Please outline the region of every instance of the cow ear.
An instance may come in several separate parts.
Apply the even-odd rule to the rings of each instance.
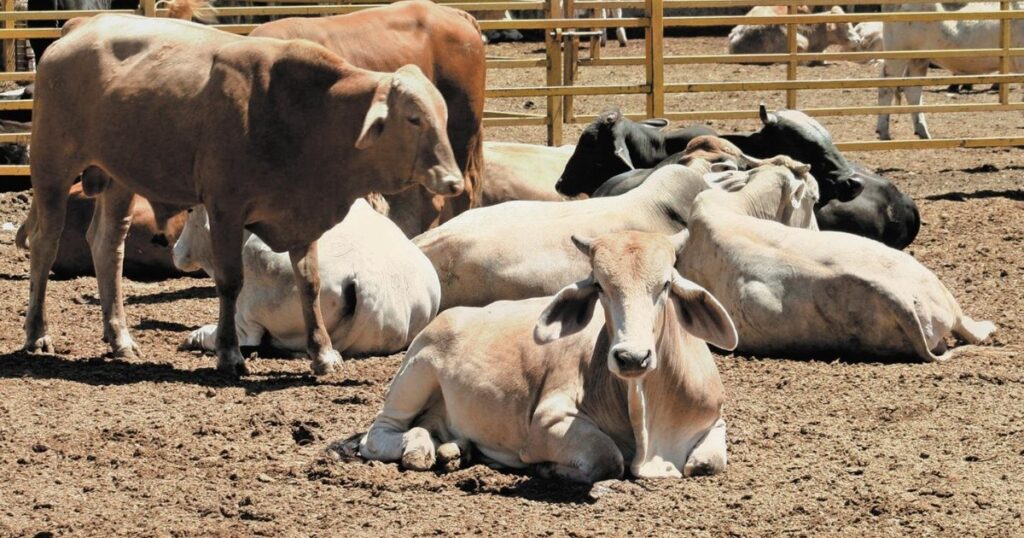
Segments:
[[[759,103],[759,116],[764,126],[774,125],[778,120],[778,117],[774,114],[767,111],[765,103]]]
[[[738,344],[738,335],[733,322],[721,303],[704,288],[682,277],[679,273],[675,272],[673,276],[672,287],[673,296],[677,306],[680,324],[685,331],[723,350],[734,350]]]
[[[661,118],[653,118],[649,119],[645,119],[639,122],[642,125],[649,127],[660,129],[668,126],[669,122],[667,119]]]
[[[565,287],[559,291],[552,301],[542,313],[534,329],[534,339],[539,343],[544,344],[552,342],[560,338],[577,333],[586,327],[593,316],[599,290],[593,280],[593,276]]]
[[[367,113],[359,136],[355,144],[356,148],[361,150],[369,148],[379,139],[384,130],[389,111],[388,100],[392,89],[395,85],[395,78],[391,75],[381,77]]]
[[[836,197],[840,202],[847,202],[856,198],[863,191],[864,185],[863,181],[860,179],[855,177],[851,177],[844,180],[839,181],[836,185],[837,194]]]
[[[682,230],[668,237],[668,239],[674,251],[679,255],[685,246],[690,236],[689,228],[683,228]]]
[[[593,239],[586,238],[581,236],[571,235],[571,240],[578,250],[582,253],[589,258],[591,254],[593,246]]]
[[[794,176],[796,175],[791,175],[789,179],[789,183],[791,195],[790,199],[792,207],[797,209],[801,207],[806,191],[807,183],[801,179]]]

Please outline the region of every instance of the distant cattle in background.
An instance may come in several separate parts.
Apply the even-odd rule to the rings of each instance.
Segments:
[[[733,28],[729,35],[728,50],[729,54],[779,54],[788,52],[787,25],[739,25]],[[854,32],[852,23],[845,22],[798,24],[797,52],[804,53],[822,52],[831,45],[837,45],[846,48],[856,47],[860,37]],[[754,17],[768,17],[788,15],[786,6],[758,6],[750,10],[746,15]],[[835,5],[827,13],[833,15],[840,15],[844,13],[841,7]],[[796,14],[809,14],[810,10],[805,6],[800,6]],[[810,65],[823,63],[816,61]]]

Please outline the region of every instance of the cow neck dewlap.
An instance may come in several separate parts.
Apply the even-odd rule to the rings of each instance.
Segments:
[[[665,415],[666,411],[671,411],[671,406],[667,406],[658,398],[673,398],[673,392],[670,388],[681,386],[685,368],[678,350],[682,342],[681,327],[672,321],[673,312],[667,301],[658,315],[655,325],[656,337],[655,347],[658,358],[658,367],[642,379],[626,381],[629,417],[634,438],[635,452],[629,469],[634,476],[639,476],[641,467],[658,459],[657,466],[663,467],[670,462],[680,473],[686,461],[670,461],[673,455],[654,453],[660,449],[679,444],[674,440],[663,441],[677,433],[666,429],[672,428],[671,417]],[[649,391],[654,391],[653,399]],[[681,379],[667,379],[671,377]]]

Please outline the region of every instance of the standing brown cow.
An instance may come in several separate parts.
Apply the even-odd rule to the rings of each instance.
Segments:
[[[289,39],[305,39],[321,44],[356,66],[377,71],[391,72],[406,64],[416,64],[437,87],[445,99],[449,114],[447,132],[458,164],[466,180],[466,195],[448,200],[441,200],[419,188],[387,197],[391,208],[390,216],[410,238],[480,203],[483,141],[482,124],[486,70],[484,49],[477,21],[466,12],[422,0],[412,0],[344,15],[315,18],[288,18],[266,23],[253,30],[250,36]]]
[[[87,194],[98,195],[95,238],[91,245],[103,311],[104,337],[116,355],[133,356],[139,351],[126,326],[121,285],[123,249],[135,192],[149,199],[158,215],[202,203],[209,214],[220,308],[217,348],[218,368],[235,373],[246,372],[235,329],[235,304],[242,281],[242,231],[248,227],[276,252],[289,251],[301,299],[308,334],[307,347],[315,373],[328,373],[341,361],[324,327],[320,306],[316,238],[344,218],[354,200],[373,191],[392,193],[418,182],[437,194],[458,195],[464,185],[444,130],[448,114],[442,96],[417,67],[410,65],[388,74],[356,68],[322,46],[302,40],[244,38],[189,22],[105,13],[87,20],[76,18],[65,25],[65,36],[49,48],[37,71],[32,180],[37,221],[30,234],[31,286],[25,325],[27,351],[53,351],[45,316],[46,283],[63,228],[69,187],[82,170],[99,168],[105,173],[82,186]]]

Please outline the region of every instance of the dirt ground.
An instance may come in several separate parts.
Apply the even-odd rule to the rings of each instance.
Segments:
[[[0,385],[0,535],[391,535],[474,534],[501,535],[1022,535],[1024,502],[1024,403],[1022,281],[1024,277],[1024,150],[996,149],[917,152],[895,151],[852,155],[885,173],[918,201],[925,224],[910,251],[944,281],[972,317],[996,321],[1000,328],[993,342],[940,364],[861,362],[725,356],[717,358],[728,393],[729,468],[719,476],[667,481],[625,480],[588,488],[475,466],[447,475],[403,472],[395,465],[337,460],[326,447],[366,429],[378,409],[402,355],[347,361],[341,374],[314,380],[305,360],[251,359],[252,375],[235,383],[215,374],[211,357],[175,350],[190,330],[216,319],[216,299],[210,279],[126,284],[128,320],[145,355],[135,362],[104,358],[95,278],[51,282],[49,298],[51,330],[60,354],[31,357],[19,351],[28,286],[26,257],[13,247],[13,228],[28,209],[28,193],[0,194]],[[932,115],[935,136],[1021,134],[1024,114]],[[782,67],[710,66],[671,70],[671,81],[782,77]],[[669,109],[749,107],[761,99],[776,107],[782,96],[734,94],[671,97]],[[841,90],[820,94],[800,93],[801,105],[871,104],[875,94],[868,90]],[[873,133],[873,118],[824,119],[839,140],[870,139]],[[877,67],[840,64],[805,70],[809,77],[875,77]],[[724,38],[668,39],[671,52],[723,50]],[[490,129],[490,139],[544,142],[540,129]],[[622,70],[584,71],[584,83],[629,81],[632,73]],[[491,71],[492,86],[539,83],[527,73]],[[589,112],[615,102],[640,111],[640,101],[602,97],[577,100]],[[928,102],[993,100],[993,93],[954,97],[928,91]],[[517,56],[538,49],[538,44],[492,46],[494,55]],[[492,107],[516,110],[544,105],[505,99]],[[892,128],[896,137],[911,137],[909,121],[901,117]],[[755,128],[752,121],[715,126]],[[636,43],[624,52],[639,54]]]

